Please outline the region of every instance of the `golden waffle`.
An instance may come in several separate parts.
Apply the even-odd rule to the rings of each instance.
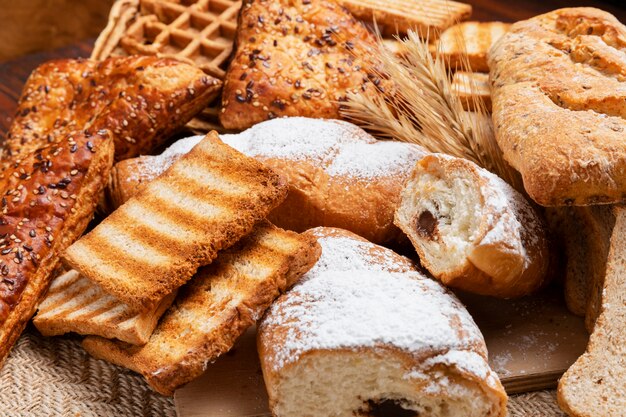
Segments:
[[[354,16],[366,22],[375,20],[378,26],[382,28],[384,34],[406,33],[410,29],[414,30],[424,36],[428,36],[432,39],[436,38],[440,32],[460,21],[466,20],[471,15],[472,9],[471,5],[447,0],[339,0],[339,3],[349,10]]]
[[[237,17],[242,1],[226,0],[182,0],[178,2],[170,0],[119,0],[111,10],[108,25],[96,41],[91,59],[102,60],[110,56],[122,56],[136,54],[175,58],[185,62],[195,64],[206,73],[219,79],[223,79],[233,47],[233,42],[237,26]],[[205,132],[212,130],[224,131],[217,119],[219,99],[190,122],[187,127],[196,132]]]

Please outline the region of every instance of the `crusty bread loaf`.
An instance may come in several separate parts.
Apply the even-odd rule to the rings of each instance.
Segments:
[[[267,223],[261,223],[252,233],[230,249],[220,254],[212,264],[199,270],[194,279],[181,289],[175,302],[165,314],[147,344],[139,347],[92,336],[86,338],[83,343],[86,350],[93,355],[141,373],[155,390],[165,395],[171,395],[175,389],[197,377],[219,356],[230,350],[238,337],[259,318],[276,297],[283,292],[312,267],[321,251],[314,237],[281,230]]]
[[[272,413],[275,417],[296,416],[346,416],[411,415],[484,417],[506,415],[506,395],[496,374],[489,369],[485,344],[479,330],[461,303],[440,284],[417,271],[408,259],[347,232],[334,229],[318,228],[306,233],[317,237],[322,249],[320,260],[293,288],[274,303],[261,322],[258,331],[258,348]]]
[[[103,129],[111,130],[115,143],[115,158],[120,160],[152,152],[216,97],[220,93],[221,82],[206,75],[198,68],[172,59],[134,56],[108,59],[102,62],[81,59],[51,61],[40,66],[31,74],[24,87],[15,118],[8,133],[3,152],[3,161],[25,155],[57,139],[70,131],[88,129],[93,132]]]
[[[508,298],[529,294],[546,282],[549,268],[549,251],[544,221],[523,196],[498,177],[469,161],[440,154],[433,154],[425,157],[418,162],[402,194],[402,200],[396,212],[395,222],[410,238],[424,267],[446,285],[479,294]]]
[[[444,31],[437,42],[435,48],[441,57],[447,61],[448,66],[452,69],[458,69],[462,68],[476,72],[489,72],[489,68],[487,60],[487,55],[491,46],[507,32],[511,25],[507,23],[497,22],[486,22],[468,21],[454,25]],[[462,62],[467,62],[471,68],[465,68]]]
[[[262,219],[286,197],[287,186],[283,178],[259,162],[240,153],[220,141],[216,132],[211,132],[189,152],[91,231],[67,249],[64,258],[69,265],[97,284],[105,291],[137,311],[146,311],[154,308],[162,299],[191,278],[198,268],[211,262],[220,250],[226,249],[252,230],[255,223]]]
[[[517,23],[492,48],[489,53],[493,116],[497,141],[506,160],[522,174],[526,192],[538,203],[545,206],[586,205],[602,203],[618,203],[626,199],[626,91],[626,63],[622,52],[626,46],[626,27],[610,14],[593,8],[569,8],[558,10]]]
[[[341,101],[345,101],[348,93],[356,90],[369,94],[379,89],[389,90],[393,85],[376,74],[381,69],[375,53],[376,45],[374,36],[346,10],[334,1],[322,0],[245,0],[241,9],[235,45],[235,53],[224,80],[220,121],[226,129],[243,130],[263,121],[284,116],[302,116],[320,118],[340,118]]]
[[[95,133],[75,132],[62,138],[57,138],[56,142],[29,154],[21,154],[21,160],[13,162],[4,172],[0,184],[1,199],[0,242],[0,368],[11,348],[34,313],[37,305],[45,293],[52,278],[53,271],[60,265],[60,253],[83,233],[93,215],[98,197],[103,190],[113,163],[113,140],[107,131]]]
[[[154,330],[160,317],[171,304],[176,296],[176,292],[168,295],[152,309],[141,313],[137,313],[127,305],[105,292],[97,285],[74,270],[69,270],[53,280],[45,297],[39,305],[37,315],[33,318],[33,323],[44,336],[54,336],[72,332],[84,335],[97,335],[108,338],[114,338],[132,344],[140,345],[146,343]]]
[[[559,382],[557,397],[560,407],[572,417],[622,417],[626,408],[625,382],[626,378],[626,332],[624,328],[626,321],[626,207],[616,207],[616,223],[612,234],[603,290],[600,314],[597,320],[586,351],[564,375]]]
[[[300,232],[316,226],[332,226],[347,229],[377,243],[385,244],[406,242],[406,238],[393,223],[393,215],[399,201],[402,185],[409,175],[414,165],[426,152],[419,146],[400,142],[378,141],[358,127],[342,121],[299,118],[287,118],[263,122],[238,135],[221,135],[223,141],[245,154],[258,159],[287,177],[289,184],[289,193],[285,201],[269,215],[270,220],[279,226]],[[156,177],[197,142],[199,137],[182,139],[158,157],[146,156],[120,162],[114,168],[108,194],[115,206],[121,204],[137,192],[143,184]]]

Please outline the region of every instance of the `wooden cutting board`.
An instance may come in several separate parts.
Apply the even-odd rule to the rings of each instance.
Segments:
[[[499,375],[509,394],[555,387],[559,377],[584,351],[588,338],[582,318],[572,315],[565,307],[561,288],[555,287],[536,295],[517,300],[501,300],[465,294],[459,295],[483,333],[488,347],[490,365]],[[205,374],[176,392],[175,403],[179,417],[269,417],[266,392],[256,351],[255,329],[250,329],[240,340],[232,351],[209,366]]]

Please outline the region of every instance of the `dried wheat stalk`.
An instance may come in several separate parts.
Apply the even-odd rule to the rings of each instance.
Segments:
[[[520,176],[504,159],[494,137],[490,117],[481,100],[474,98],[475,112],[464,111],[461,101],[452,91],[450,74],[445,61],[437,52],[433,54],[429,49],[428,40],[421,38],[417,33],[409,31],[407,39],[399,40],[403,54],[399,57],[379,43],[379,52],[384,74],[378,75],[390,78],[397,85],[393,95],[380,91],[374,95],[350,94],[341,114],[379,137],[418,144],[431,152],[444,153],[470,160],[498,175],[519,190],[523,190]],[[466,58],[458,70],[469,70],[469,62]]]

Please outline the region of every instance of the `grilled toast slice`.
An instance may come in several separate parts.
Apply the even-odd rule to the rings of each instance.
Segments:
[[[174,300],[176,292],[165,297],[155,308],[143,313],[136,313],[125,304],[105,292],[97,285],[74,270],[69,270],[56,278],[51,284],[45,299],[40,303],[37,316],[32,320],[38,330],[45,336],[54,336],[72,332],[87,335],[98,335],[109,338],[114,338],[132,344],[141,345],[148,341],[157,324],[158,320]]]
[[[86,337],[82,344],[88,352],[94,356],[131,369],[142,374],[156,391],[165,395],[171,395],[175,389],[190,381],[201,374],[209,363],[232,348],[235,340],[257,321],[277,296],[284,291],[313,266],[321,254],[321,250],[314,236],[287,231],[265,222],[258,225],[253,233],[243,239],[234,247],[224,252],[210,265],[199,270],[193,280],[180,289],[177,299],[164,315],[147,344],[143,346],[133,346],[95,336]]]
[[[220,141],[216,132],[211,132],[188,153],[177,161],[166,171],[108,217],[89,233],[68,248],[64,255],[66,263],[97,284],[105,291],[129,306],[136,312],[144,312],[152,309],[166,296],[188,281],[199,267],[211,263],[219,251],[227,248],[252,231],[253,226],[286,198],[287,184],[282,177],[259,162],[242,154]]]
[[[453,69],[460,66],[462,60],[467,59],[471,70],[475,72],[489,72],[489,67],[487,61],[487,54],[492,44],[505,34],[509,29],[511,25],[507,23],[497,22],[479,22],[471,21],[457,24],[445,30],[441,35],[436,45],[436,48],[444,59],[448,60],[449,66]]]
[[[452,90],[459,98],[465,111],[478,111],[483,107],[487,112],[491,112],[491,99],[489,81],[489,74],[485,73],[479,73],[459,71],[454,73],[452,81]]]

